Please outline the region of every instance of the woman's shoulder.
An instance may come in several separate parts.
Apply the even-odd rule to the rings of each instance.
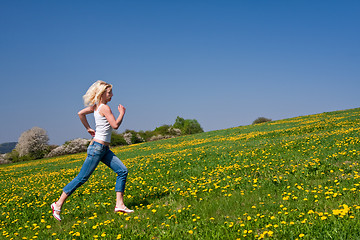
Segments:
[[[87,107],[86,107],[78,112],[78,114],[82,114],[80,115],[86,114],[84,115],[89,114],[94,112],[94,106],[89,106]]]
[[[105,112],[111,111],[110,107],[108,105],[104,104],[100,104],[96,109],[100,112],[104,113]]]

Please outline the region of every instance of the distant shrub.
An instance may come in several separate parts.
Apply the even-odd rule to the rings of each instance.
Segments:
[[[151,137],[148,141],[155,141],[171,138],[172,138],[175,136],[167,135],[155,135]]]
[[[45,156],[47,157],[51,157],[64,155],[68,154],[72,154],[82,152],[86,152],[87,150],[87,148],[91,140],[78,138],[70,141],[65,142],[64,144],[53,149],[50,153]]]
[[[180,136],[182,133],[183,132],[179,129],[178,128],[170,127],[168,130],[169,134],[173,136]]]
[[[139,143],[141,143],[145,141],[140,135],[140,134],[133,130],[126,130],[124,134],[123,135],[123,136],[125,140],[128,145]]]
[[[155,132],[154,134],[154,131],[149,131],[149,130],[147,131],[139,131],[138,133],[145,141],[149,141],[150,138],[154,136]]]
[[[8,160],[7,155],[8,154],[0,154],[0,164],[5,164],[12,163],[10,160]]]
[[[168,129],[172,127],[169,125],[163,125],[159,127],[158,127],[153,131],[154,133],[154,135],[168,135],[169,133]]]
[[[43,157],[47,154],[49,150],[49,146],[48,143],[49,139],[46,130],[43,129],[38,127],[33,127],[33,128],[22,133],[15,148],[19,155],[19,158],[25,157],[29,157],[31,159],[39,159]]]
[[[13,162],[20,162],[24,161],[33,160],[34,158],[29,155],[20,156],[18,151],[15,149],[14,149],[9,153],[5,154],[5,160],[7,160]]]
[[[182,134],[193,134],[200,133],[204,132],[202,128],[196,119],[184,119],[178,116],[173,126],[173,128],[180,129]]]
[[[13,149],[12,151],[6,154],[5,154],[4,158],[7,160],[14,162],[20,161],[19,160],[19,153],[15,150],[17,149]]]
[[[269,119],[264,117],[260,117],[258,118],[255,120],[254,120],[252,124],[258,124],[266,122],[272,121],[272,119]]]
[[[176,137],[181,135],[181,130],[173,127],[170,125],[163,125],[157,128],[153,131],[153,135],[147,140],[149,141],[153,141],[165,139]]]
[[[115,131],[113,131],[111,136],[111,140],[110,144],[111,146],[115,146],[128,145],[124,138],[122,134],[119,134]]]

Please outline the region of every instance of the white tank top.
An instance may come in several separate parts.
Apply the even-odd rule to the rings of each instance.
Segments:
[[[99,112],[100,108],[105,104],[100,104],[97,109],[98,110],[94,111],[94,115],[96,127],[94,139],[100,140],[104,142],[110,143],[111,141],[111,134],[113,129],[110,124],[107,120],[105,116],[101,116]]]

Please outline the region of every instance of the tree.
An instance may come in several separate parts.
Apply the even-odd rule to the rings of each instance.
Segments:
[[[196,119],[186,119],[186,120],[178,116],[173,126],[173,128],[177,128],[181,130],[182,134],[192,134],[204,132],[200,125]]]
[[[42,158],[46,154],[49,149],[49,147],[48,143],[49,139],[46,130],[43,129],[38,127],[33,127],[33,128],[22,133],[15,148],[18,153],[19,153],[19,157],[29,156],[32,159],[37,159]]]
[[[255,120],[254,120],[252,124],[257,124],[267,122],[272,121],[272,119],[269,119],[264,117],[260,117],[258,118]]]
[[[182,118],[178,116],[177,117],[173,126],[175,128],[181,129],[181,131],[184,126],[185,122],[184,118]]]

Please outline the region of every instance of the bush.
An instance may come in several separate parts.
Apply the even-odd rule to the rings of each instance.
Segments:
[[[171,126],[168,130],[169,134],[173,136],[180,136],[182,133],[180,129],[172,127]]]
[[[0,164],[4,164],[13,163],[11,161],[7,159],[7,154],[0,154]]]
[[[169,125],[163,125],[159,127],[157,127],[154,131],[154,135],[168,135],[169,133],[169,131],[168,130],[172,127]]]
[[[175,136],[167,135],[155,135],[151,137],[148,141],[156,141],[166,139],[172,138]]]
[[[147,140],[150,141],[155,141],[164,139],[173,138],[181,135],[181,130],[179,129],[173,128],[172,126],[166,125],[164,125],[154,130],[153,135]]]
[[[51,157],[64,155],[68,154],[72,154],[82,152],[86,152],[87,150],[87,148],[91,140],[78,138],[70,141],[65,142],[64,144],[53,149],[46,157]]]
[[[28,154],[29,155],[20,156],[18,151],[15,149],[14,149],[9,153],[5,154],[5,160],[7,160],[11,162],[20,162],[25,161],[32,160],[35,158],[33,158]]]
[[[272,121],[272,119],[269,119],[264,117],[260,117],[258,118],[255,120],[254,120],[252,124],[258,124],[266,122]]]
[[[122,135],[117,133],[116,131],[113,131],[111,136],[111,140],[110,145],[113,146],[118,146],[127,145],[127,143]]]
[[[47,136],[46,130],[43,129],[38,127],[33,127],[33,128],[22,133],[15,148],[16,152],[19,154],[19,158],[23,158],[38,159],[43,157],[48,153],[49,149],[48,140],[49,142],[48,134]]]
[[[145,141],[140,135],[140,134],[133,130],[126,130],[124,134],[123,135],[123,136],[125,140],[128,145],[139,143],[141,143]]]
[[[142,140],[143,138],[145,141],[149,141],[150,138],[154,136],[154,131],[149,131],[150,130],[146,131],[141,131],[137,133],[141,136]]]
[[[173,126],[173,128],[175,128],[180,129],[182,134],[193,134],[200,133],[204,132],[200,125],[196,119],[186,119],[186,120],[178,116]]]

